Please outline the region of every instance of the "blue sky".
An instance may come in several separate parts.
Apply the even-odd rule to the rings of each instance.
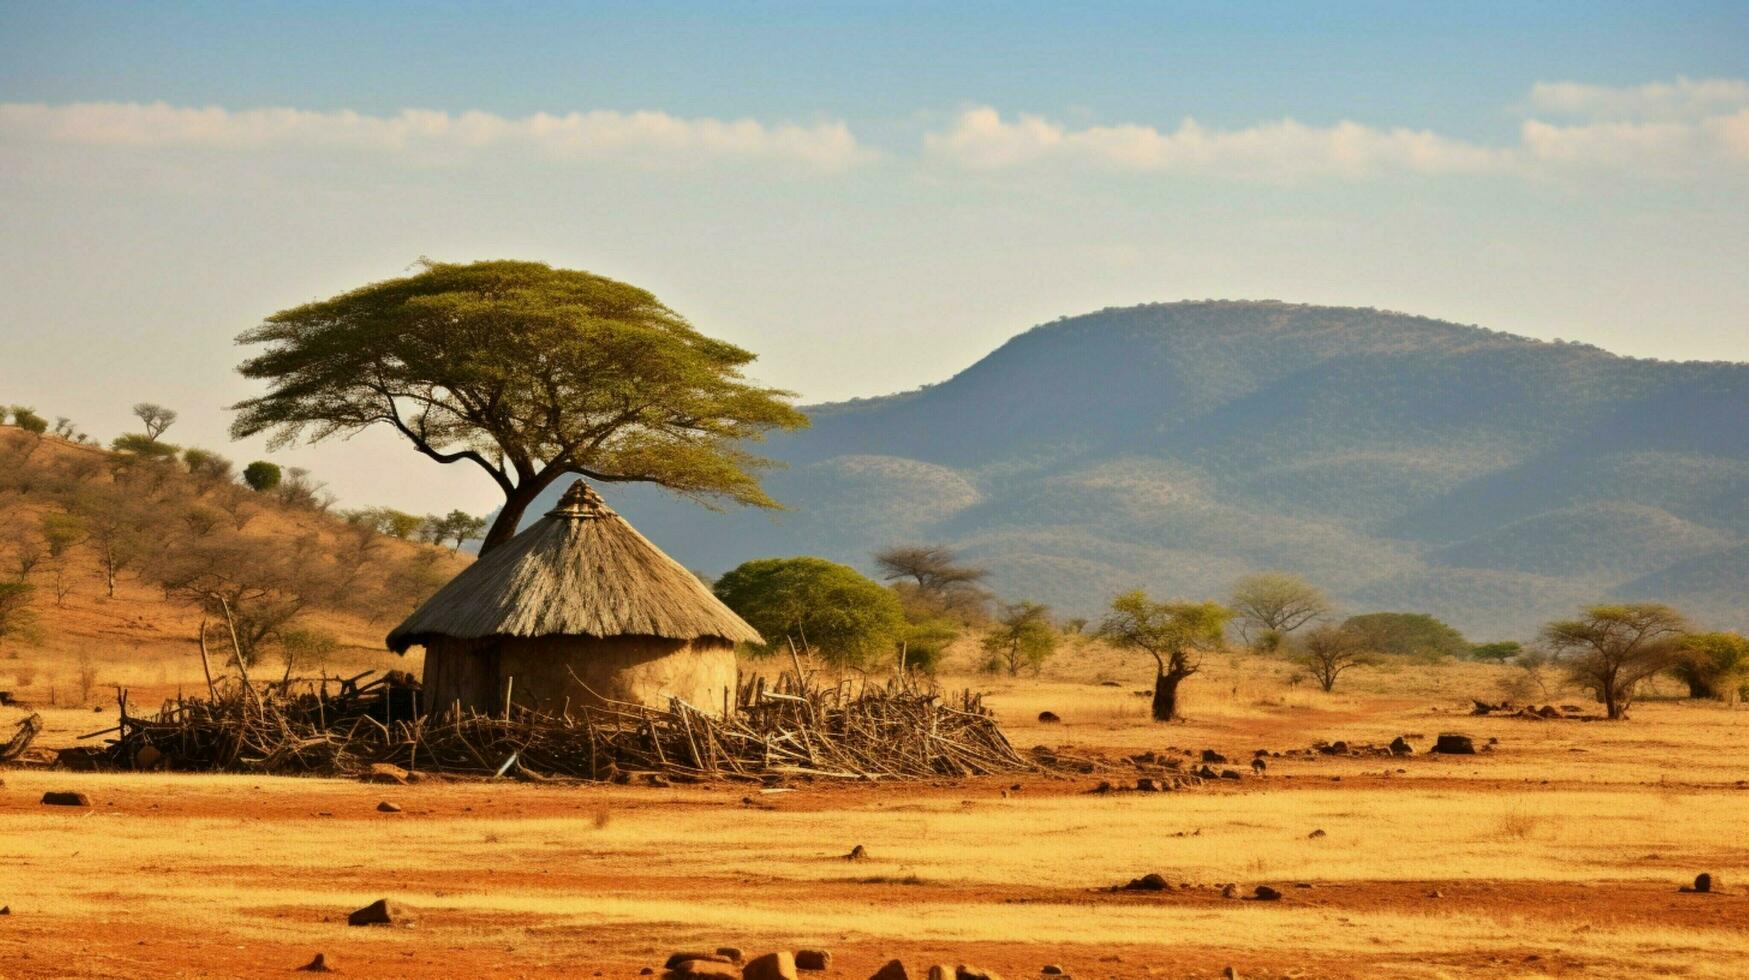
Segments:
[[[1749,7],[1744,4],[521,4],[0,4],[0,342],[0,399],[70,416],[105,438],[124,428],[130,403],[149,397],[183,409],[180,437],[251,458],[265,447],[226,444],[224,404],[247,395],[229,338],[273,309],[402,272],[416,258],[526,257],[590,269],[646,285],[705,329],[760,351],[756,375],[819,400],[883,393],[945,378],[1028,325],[1108,305],[1202,297],[1267,298],[1394,308],[1541,337],[1583,340],[1638,357],[1749,359]],[[348,502],[484,509],[493,492],[471,473],[444,471],[371,438],[282,454],[325,475]]]

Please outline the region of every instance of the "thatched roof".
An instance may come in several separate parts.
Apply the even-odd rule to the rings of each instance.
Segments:
[[[689,640],[712,637],[732,642],[761,642],[759,634],[711,593],[696,576],[661,551],[610,508],[581,480],[568,489],[555,509],[460,573],[388,635],[387,645],[398,653],[436,637],[462,638],[567,636],[602,637],[633,635]]]

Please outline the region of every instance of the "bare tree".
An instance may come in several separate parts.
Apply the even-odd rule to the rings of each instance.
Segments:
[[[1683,640],[1689,628],[1684,618],[1670,606],[1654,603],[1591,606],[1580,619],[1551,622],[1542,631],[1543,640],[1562,661],[1573,681],[1591,689],[1605,706],[1609,720],[1625,719],[1639,683],[1677,664],[1684,647]]]
[[[145,429],[148,440],[155,442],[178,418],[178,412],[156,404],[143,401],[133,406],[132,413],[140,419]]]
[[[1295,575],[1278,571],[1268,571],[1241,577],[1232,589],[1231,607],[1238,616],[1241,639],[1254,649],[1272,645],[1269,637],[1279,638],[1330,612],[1332,607],[1323,592]]]
[[[981,586],[987,570],[961,563],[953,550],[941,545],[904,545],[891,547],[876,553],[875,559],[884,580],[897,582],[903,602],[938,615],[948,615],[970,624],[984,619],[989,596]]]
[[[1310,630],[1299,644],[1298,662],[1307,668],[1326,693],[1331,692],[1340,675],[1349,669],[1372,662],[1365,646],[1364,637],[1355,631],[1341,627],[1326,625]]]

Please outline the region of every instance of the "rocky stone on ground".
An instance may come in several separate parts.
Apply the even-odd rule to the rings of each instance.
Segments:
[[[857,844],[844,856],[847,861],[859,861],[867,859],[869,855],[863,844]]]
[[[685,960],[669,968],[666,975],[677,980],[704,980],[709,977],[718,980],[739,980],[743,975],[741,970],[731,963],[714,960]]]
[[[953,967],[942,964],[934,964],[927,970],[926,980],[955,980],[955,971]]]
[[[765,954],[752,960],[745,965],[741,974],[742,980],[797,980],[797,964],[794,956],[789,951],[778,951]]]
[[[398,905],[385,898],[374,902],[349,914],[347,921],[349,926],[391,925],[405,917],[404,912]]]
[[[901,960],[892,959],[870,976],[869,980],[911,980],[911,975]]]
[[[1061,966],[1054,964],[1047,964],[1041,968],[1040,972],[1042,975],[1055,976],[1060,976],[1065,974],[1064,970]]]
[[[722,952],[686,951],[672,953],[663,965],[665,969],[674,969],[683,963],[691,961],[714,961],[726,963],[731,962],[731,958]]]
[[[1282,894],[1279,890],[1267,885],[1259,885],[1255,887],[1253,896],[1254,900],[1263,901],[1277,901],[1282,898]]]
[[[333,968],[327,963],[324,953],[318,951],[310,962],[296,969],[300,972],[322,973],[333,972]]]
[[[376,808],[379,812],[388,813],[397,813],[402,812],[402,808],[398,805],[389,801],[380,801]]]
[[[1167,890],[1168,885],[1164,877],[1156,873],[1150,873],[1134,879],[1122,887],[1122,890],[1157,891]]]
[[[832,954],[827,950],[815,948],[797,950],[794,955],[796,966],[799,970],[810,971],[823,971],[829,969],[832,961]]]
[[[1326,837],[1328,833],[1320,828],[1319,829],[1315,829],[1307,835],[1309,839],[1320,839]]]
[[[372,763],[362,777],[363,782],[380,784],[401,785],[408,781],[408,772],[401,767],[386,763]]]
[[[42,796],[41,803],[45,805],[83,807],[91,807],[91,802],[88,796],[82,792],[68,791],[47,791]]]
[[[9,905],[0,906],[0,916],[7,916],[11,915],[11,910]]]
[[[1680,890],[1684,892],[1701,893],[1711,893],[1720,883],[1709,873],[1703,872],[1697,875],[1693,882],[1692,886],[1683,886]]]
[[[1432,751],[1439,754],[1477,754],[1472,736],[1456,733],[1442,733],[1438,735]]]
[[[740,963],[743,959],[743,952],[740,948],[731,946],[720,946],[715,951],[716,955],[727,957],[731,962]]]
[[[998,973],[967,964],[961,964],[956,967],[954,976],[956,980],[1003,980]]]
[[[1059,715],[1051,711],[1048,710],[1039,712],[1038,721],[1044,723],[1060,723],[1061,719]]]
[[[1205,763],[1225,763],[1228,761],[1225,756],[1213,749],[1204,749],[1201,753],[1201,761]]]
[[[1413,755],[1415,751],[1412,745],[1403,736],[1398,736],[1391,742],[1389,747],[1392,754],[1396,756],[1406,756]]]

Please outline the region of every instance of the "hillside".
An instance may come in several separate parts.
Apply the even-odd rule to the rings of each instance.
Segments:
[[[1479,638],[1524,636],[1540,622],[1602,597],[1664,598],[1713,626],[1745,628],[1749,543],[1749,364],[1654,362],[1402,314],[1266,302],[1191,302],[1106,310],[1033,328],[947,381],[915,392],[811,408],[813,429],[774,440],[767,450],[791,465],[768,481],[787,514],[711,513],[647,489],[607,488],[615,504],[683,562],[711,574],[758,555],[812,553],[869,568],[871,551],[902,540],[949,542],[988,567],[1000,594],[1048,601],[1066,613],[1094,615],[1113,591],[1140,586],[1168,594],[1220,596],[1239,573],[1270,567],[1298,572],[1329,589],[1349,609],[1403,608],[1431,611]]]
[[[27,608],[28,628],[0,638],[0,688],[47,703],[103,694],[110,684],[152,685],[199,676],[197,636],[205,615],[215,670],[225,670],[230,649],[219,613],[195,594],[224,595],[232,605],[245,643],[255,647],[260,670],[278,677],[290,645],[298,671],[408,665],[384,649],[383,637],[417,602],[460,569],[466,560],[445,548],[399,540],[348,523],[295,496],[253,492],[232,479],[189,473],[177,459],[148,461],[0,425],[0,582],[24,581],[33,587]],[[97,691],[79,692],[79,672],[88,665]],[[118,565],[111,595],[106,554]]]

